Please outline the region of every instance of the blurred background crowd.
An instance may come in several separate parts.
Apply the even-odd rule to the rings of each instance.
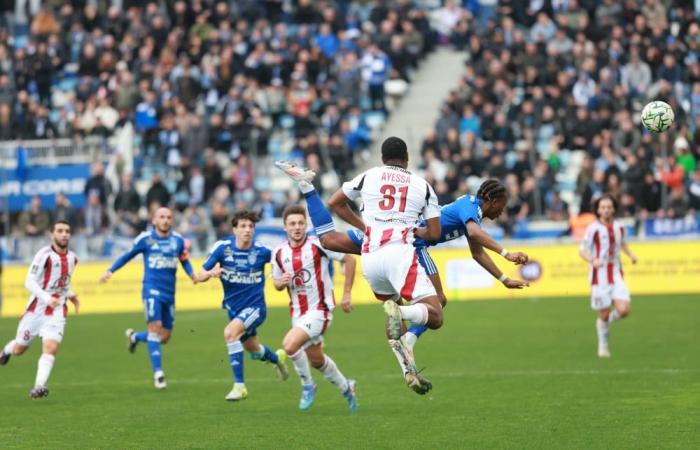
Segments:
[[[11,214],[1,222],[23,236],[42,236],[52,219],[67,218],[81,234],[133,237],[147,226],[148,211],[158,205],[171,205],[177,210],[176,227],[201,250],[230,231],[228,219],[237,208],[254,207],[266,219],[278,218],[286,205],[298,201],[296,190],[278,190],[268,162],[279,157],[296,160],[320,172],[316,185],[322,195],[349,176],[376,150],[372,142],[403,95],[410,95],[410,81],[426,55],[438,47],[449,47],[465,56],[464,77],[444,101],[431,133],[413,144],[420,147],[420,170],[432,181],[443,205],[470,191],[485,177],[501,178],[511,195],[501,225],[507,236],[533,220],[565,221],[590,210],[591,199],[610,191],[620,202],[622,215],[640,220],[649,217],[686,217],[700,210],[700,171],[696,166],[700,133],[700,26],[692,0],[546,0],[382,1],[302,0],[82,1],[19,0],[0,2],[0,141],[15,141],[17,159],[22,160],[22,140],[98,139],[102,148],[84,189],[85,207],[76,208],[59,192],[51,206],[35,197],[25,211]],[[651,98],[667,101],[677,114],[673,130],[656,137],[639,126],[638,112]]]

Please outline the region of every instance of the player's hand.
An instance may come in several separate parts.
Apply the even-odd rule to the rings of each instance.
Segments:
[[[276,280],[279,285],[287,286],[290,284],[292,277],[293,276],[289,273],[285,273],[280,277],[276,279]]]
[[[341,306],[342,310],[346,313],[350,313],[352,311],[353,307],[352,303],[351,302],[351,293],[346,291],[343,295],[343,297],[341,302]]]
[[[220,278],[221,274],[222,274],[222,270],[220,266],[216,266],[210,270],[209,273],[210,276],[216,278]]]
[[[505,257],[508,261],[515,263],[517,265],[521,265],[527,263],[529,259],[528,255],[524,253],[520,252],[508,252]]]
[[[513,279],[507,278],[503,283],[506,288],[511,289],[521,289],[525,287],[529,287],[530,286],[529,282]]]
[[[105,271],[100,277],[99,279],[99,283],[105,283],[111,278],[112,274],[113,273],[109,271]]]
[[[73,295],[74,296],[68,297],[68,300],[73,303],[76,315],[77,314],[79,313],[80,306],[80,302],[77,296]]]
[[[633,265],[636,265],[638,261],[637,257],[635,256],[637,255],[630,255],[630,258]]]
[[[597,269],[601,267],[602,265],[602,261],[598,258],[594,258],[596,259],[593,259],[592,263],[591,263],[594,268]]]

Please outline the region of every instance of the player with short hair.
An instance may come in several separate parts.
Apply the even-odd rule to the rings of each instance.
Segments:
[[[299,405],[300,410],[307,410],[312,406],[316,391],[316,385],[311,374],[309,364],[323,373],[326,378],[339,389],[353,413],[358,407],[355,391],[355,381],[347,378],[341,373],[336,364],[323,350],[324,335],[332,321],[335,304],[330,266],[331,260],[343,261],[345,273],[344,296],[341,304],[344,312],[351,312],[351,295],[355,272],[355,260],[352,256],[329,251],[323,248],[316,237],[309,237],[306,232],[307,226],[306,208],[297,205],[287,207],[283,213],[283,224],[289,240],[273,249],[272,273],[275,289],[280,290],[286,289],[290,298],[290,314],[292,318],[292,328],[286,335],[283,341],[283,346],[286,353],[292,360],[302,384],[302,393]]]
[[[508,288],[513,289],[520,289],[529,285],[525,282],[508,278],[497,267],[484,248],[494,251],[515,264],[525,264],[528,260],[528,256],[520,252],[510,252],[491,238],[481,227],[481,221],[483,217],[494,219],[501,215],[507,200],[507,190],[498,180],[486,180],[480,187],[476,196],[465,195],[453,202],[442,207],[440,219],[441,225],[441,235],[438,240],[429,242],[419,239],[414,241],[418,254],[418,260],[433,283],[443,306],[447,303],[437,268],[428,251],[428,247],[452,240],[464,235],[468,237],[468,244],[475,260]],[[300,188],[306,199],[311,219],[322,245],[331,250],[354,254],[360,254],[364,233],[358,229],[350,230],[346,233],[335,231],[331,215],[310,182],[315,176],[314,172],[287,161],[277,161],[276,165],[298,183]],[[428,328],[424,325],[413,324],[400,339],[410,354],[417,340]],[[389,343],[396,356],[405,374],[407,369],[406,361],[401,352],[396,352],[396,345],[390,338]]]
[[[264,323],[266,316],[266,307],[264,293],[265,276],[263,267],[271,261],[271,249],[254,240],[255,225],[260,219],[256,213],[246,210],[241,210],[234,214],[232,220],[233,236],[215,243],[196,278],[200,282],[205,282],[213,277],[220,278],[224,292],[222,308],[227,310],[229,322],[224,330],[224,334],[234,379],[233,387],[225,399],[231,401],[244,400],[248,394],[244,379],[244,367],[243,350],[248,351],[252,359],[275,364],[279,379],[286,380],[289,376],[285,365],[286,357],[284,351],[280,349],[275,352],[261,343],[257,335],[257,329]]]
[[[49,391],[46,385],[64,334],[67,312],[67,301],[73,302],[77,314],[79,310],[79,299],[71,289],[70,283],[73,272],[78,262],[77,255],[68,249],[71,235],[71,229],[68,221],[60,220],[52,224],[50,229],[51,245],[40,249],[33,259],[25,280],[25,286],[32,294],[18,326],[15,339],[8,342],[0,353],[0,365],[6,365],[12,355],[22,355],[37,336],[42,338],[42,353],[39,359],[34,388],[30,391],[30,398],[35,399],[48,396]]]
[[[628,316],[630,312],[630,296],[629,291],[624,281],[621,260],[621,252],[625,253],[630,259],[633,264],[637,264],[637,258],[629,248],[626,239],[624,227],[614,219],[617,208],[617,203],[614,197],[608,194],[604,194],[594,201],[593,208],[598,220],[587,227],[579,252],[581,257],[590,265],[589,274],[589,280],[591,284],[591,308],[597,312],[596,326],[598,338],[598,357],[603,358],[610,358],[610,353],[608,343],[610,325],[614,322]]]
[[[146,342],[154,377],[154,384],[157,389],[165,389],[167,385],[162,367],[162,359],[161,344],[167,344],[171,337],[175,319],[175,295],[177,266],[179,261],[189,277],[196,283],[189,257],[188,243],[179,233],[172,231],[173,213],[168,207],[159,207],[154,213],[152,222],[154,230],[142,232],[134,239],[132,248],[117,258],[110,268],[100,276],[99,283],[106,283],[114,273],[139,254],[143,254],[144,268],[142,291],[142,297],[147,323],[147,330],[136,332],[132,329],[127,329],[125,333],[128,340],[128,350],[133,354],[139,342]]]

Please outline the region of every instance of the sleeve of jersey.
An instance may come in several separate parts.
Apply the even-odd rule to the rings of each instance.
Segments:
[[[440,217],[440,208],[437,199],[437,197],[433,189],[430,185],[426,183],[426,204],[423,210],[423,218],[426,220],[433,218]]]
[[[355,200],[359,198],[361,194],[361,191],[363,186],[366,173],[362,173],[354,178],[353,180],[343,183],[342,188],[343,193],[351,200]]]
[[[108,270],[113,273],[117,271],[137,255],[144,251],[144,245],[145,239],[141,238],[141,239],[135,241],[131,249],[126,252],[119,257],[117,259]]]
[[[580,249],[582,251],[588,251],[592,253],[593,251],[593,242],[594,228],[590,227],[586,230],[585,235],[583,241],[581,242]]]
[[[48,252],[42,252],[36,255],[30,267],[25,280],[25,286],[32,294],[34,296],[45,302],[49,301],[52,296],[41,288],[40,281],[44,274],[46,261],[48,257]]]
[[[219,253],[222,246],[217,242],[208,255],[202,266],[204,270],[208,271],[213,269],[219,261]]]
[[[282,266],[281,257],[281,248],[277,248],[273,251],[274,257],[271,262],[272,272],[272,278],[277,278],[281,277],[284,273]]]

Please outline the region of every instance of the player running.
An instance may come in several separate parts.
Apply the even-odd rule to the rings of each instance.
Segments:
[[[610,194],[604,194],[594,202],[593,209],[598,217],[597,221],[588,226],[579,252],[581,257],[590,264],[589,275],[592,293],[591,298],[591,308],[597,312],[596,326],[598,338],[598,357],[603,358],[610,358],[610,353],[608,343],[610,325],[617,320],[627,317],[630,312],[630,296],[629,291],[624,281],[621,260],[621,251],[627,255],[633,264],[637,264],[637,258],[628,247],[625,237],[624,227],[613,219],[617,209],[617,202]]]
[[[330,267],[331,260],[342,261],[344,265],[345,275],[344,293],[341,305],[345,312],[351,312],[351,295],[355,272],[355,259],[351,256],[329,251],[323,248],[315,237],[308,237],[306,232],[307,226],[306,209],[302,206],[289,206],[283,213],[283,224],[289,240],[273,249],[272,272],[275,289],[280,290],[287,289],[290,299],[290,314],[292,318],[292,328],[284,338],[283,345],[286,354],[290,357],[301,380],[302,390],[299,409],[308,410],[313,404],[317,387],[310,372],[309,362],[339,389],[353,412],[357,410],[358,405],[355,393],[355,381],[346,378],[340,371],[333,360],[323,350],[324,335],[332,321],[335,304]]]
[[[443,306],[446,302],[437,268],[426,248],[466,235],[474,259],[509,289],[519,289],[530,285],[526,282],[510,279],[499,270],[484,248],[494,251],[515,264],[525,264],[528,260],[528,256],[520,252],[510,252],[492,239],[481,227],[481,221],[483,217],[494,219],[501,215],[507,201],[507,192],[504,186],[496,180],[487,180],[480,187],[476,196],[462,196],[454,202],[441,207],[441,235],[438,240],[427,242],[418,238],[414,243],[418,253],[418,260],[433,283]],[[344,233],[335,231],[330,213],[323,203],[310,182],[316,176],[314,172],[287,161],[279,161],[275,164],[297,182],[306,199],[312,222],[324,248],[347,253],[360,254],[364,234],[358,228]],[[428,328],[424,325],[413,324],[402,336],[401,340],[407,350],[411,353],[417,340]],[[397,350],[395,343],[390,338],[389,342],[405,374],[406,370],[405,360]]]
[[[224,399],[231,401],[247,399],[248,392],[244,380],[244,365],[243,350],[248,351],[252,359],[275,364],[279,378],[285,381],[289,376],[285,365],[286,357],[284,351],[280,349],[275,352],[261,343],[257,335],[257,330],[266,319],[266,307],[264,295],[264,265],[271,262],[271,250],[254,240],[255,225],[259,220],[258,214],[242,209],[232,217],[233,236],[215,243],[196,278],[200,282],[205,282],[214,276],[220,278],[224,290],[223,309],[227,309],[229,324],[223,329],[234,379],[233,388]]]
[[[139,254],[143,254],[144,266],[142,297],[147,323],[147,331],[135,332],[132,328],[125,331],[128,341],[128,350],[133,354],[139,342],[146,342],[154,377],[154,384],[157,389],[165,389],[167,385],[162,367],[161,344],[167,344],[171,337],[175,319],[175,292],[178,260],[189,277],[196,283],[193,272],[185,239],[177,232],[172,231],[173,214],[169,208],[161,207],[154,212],[153,222],[154,230],[141,233],[135,238],[132,248],[118,258],[100,278],[99,283],[106,283],[114,273]]]
[[[42,353],[39,359],[34,388],[30,391],[30,398],[35,399],[48,396],[49,391],[46,385],[54,364],[56,355],[63,337],[67,313],[67,300],[74,304],[76,314],[79,309],[79,300],[71,290],[70,283],[73,272],[78,262],[78,258],[68,247],[71,235],[70,225],[65,221],[59,220],[50,227],[51,245],[40,249],[33,259],[25,280],[25,286],[32,294],[24,314],[19,323],[15,339],[8,342],[0,353],[0,365],[6,365],[12,355],[22,355],[37,336],[42,338]]]

